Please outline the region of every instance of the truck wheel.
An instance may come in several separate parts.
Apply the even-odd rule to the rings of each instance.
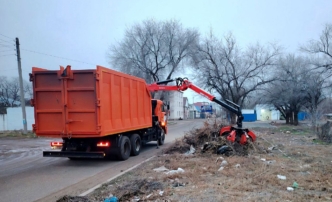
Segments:
[[[122,138],[120,140],[120,147],[118,149],[118,158],[121,160],[125,160],[129,158],[131,150],[131,146],[129,138],[126,136],[122,136]]]
[[[139,155],[141,148],[141,139],[139,135],[137,134],[132,134],[130,138],[131,146],[131,154],[132,156],[136,156]]]
[[[165,140],[165,134],[164,130],[161,130],[160,140],[159,138],[158,141],[158,145],[163,145]]]

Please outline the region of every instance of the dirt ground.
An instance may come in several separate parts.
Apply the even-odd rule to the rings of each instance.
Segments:
[[[163,150],[159,156],[135,169],[104,185],[85,197],[65,196],[57,201],[59,202],[72,201],[105,201],[114,195],[121,201],[332,201],[332,146],[318,140],[314,131],[305,124],[294,126],[272,123],[273,128],[250,128],[257,136],[257,140],[239,152],[235,147],[226,155],[215,154],[223,142],[221,138],[215,136],[220,127],[220,123],[209,122],[201,129],[189,132],[183,139],[179,139],[171,146]],[[192,154],[184,154],[190,150],[191,145],[196,151]],[[207,148],[205,145],[210,145],[205,152],[201,150]],[[163,171],[155,171],[156,167]]]

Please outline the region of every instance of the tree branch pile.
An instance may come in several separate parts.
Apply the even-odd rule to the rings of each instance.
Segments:
[[[171,154],[178,153],[183,154],[189,151],[191,146],[195,148],[196,150],[199,149],[201,153],[218,154],[223,154],[228,156],[233,155],[248,155],[250,150],[254,150],[256,152],[260,152],[260,150],[255,143],[250,142],[246,145],[241,145],[238,143],[232,143],[226,140],[226,137],[219,136],[220,129],[225,126],[222,122],[218,121],[214,121],[213,123],[205,122],[202,128],[190,130],[183,138],[176,140],[174,144],[165,150],[165,154]]]

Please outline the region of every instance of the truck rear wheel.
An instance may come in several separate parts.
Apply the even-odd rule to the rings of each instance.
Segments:
[[[137,134],[132,134],[130,138],[131,146],[131,154],[132,156],[136,156],[139,155],[141,148],[141,139],[139,135]]]
[[[118,149],[118,158],[121,160],[127,160],[129,158],[131,150],[131,146],[129,138],[126,136],[122,136],[122,138],[120,138],[120,147]]]

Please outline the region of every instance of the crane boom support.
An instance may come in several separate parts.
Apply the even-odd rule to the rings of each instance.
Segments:
[[[223,101],[219,100],[214,96],[204,90],[193,84],[186,78],[178,78],[174,79],[171,79],[163,81],[158,82],[148,85],[148,89],[151,91],[184,91],[188,89],[189,88],[199,94],[227,109],[228,110],[237,115],[237,125],[240,129],[242,126],[243,117],[240,106],[236,105],[237,104],[231,103],[235,106],[232,106],[229,104]],[[175,81],[176,81],[176,85],[174,86],[160,85],[162,84],[166,84]]]

